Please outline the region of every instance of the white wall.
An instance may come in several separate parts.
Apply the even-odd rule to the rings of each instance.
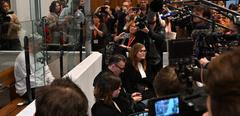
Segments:
[[[52,1],[55,1],[53,0],[41,0],[41,10],[42,16],[47,16],[49,12],[49,7]]]

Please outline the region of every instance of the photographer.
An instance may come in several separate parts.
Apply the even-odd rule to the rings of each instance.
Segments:
[[[161,98],[163,97],[175,95],[179,95],[180,99],[181,99],[179,105],[179,106],[181,110],[180,112],[181,116],[199,116],[203,114],[206,110],[205,108],[206,108],[204,103],[201,102],[206,100],[205,99],[205,98],[201,92],[205,92],[203,90],[199,88],[195,88],[187,87],[187,82],[183,82],[179,74],[176,70],[177,70],[177,67],[168,66],[166,67],[161,69],[157,74],[153,82],[154,92],[155,90],[156,96],[157,98]],[[189,90],[193,90],[193,91],[189,93]]]
[[[12,50],[21,49],[20,44],[19,38],[18,36],[18,32],[20,29],[21,28],[20,23],[15,13],[10,11],[10,6],[8,2],[4,0],[2,0],[0,3],[0,39],[2,46],[1,44],[0,49],[10,49]]]
[[[46,30],[45,29],[46,35],[46,42],[49,43],[55,43],[59,44],[60,42],[60,38],[61,38],[60,34],[61,28],[59,24],[58,23],[59,16],[61,12],[61,3],[58,1],[53,1],[49,7],[49,10],[50,12],[46,18],[46,24],[45,24],[47,29],[49,32],[48,34]]]
[[[213,60],[214,61],[211,61],[208,67],[209,72],[208,73],[205,84],[206,84],[208,95],[207,104],[208,112],[203,116],[235,116],[240,115],[240,108],[239,110],[240,105],[240,101],[239,97],[240,85],[239,87],[240,81],[239,75],[240,69],[240,48],[238,48],[234,50],[221,55]]]

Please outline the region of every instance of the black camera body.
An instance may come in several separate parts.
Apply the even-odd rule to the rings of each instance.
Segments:
[[[0,24],[3,23],[10,22],[11,21],[11,17],[7,15],[3,14],[0,14]]]
[[[199,58],[208,57],[206,58],[210,59],[215,56],[215,53],[219,53],[218,54],[231,50],[231,49],[240,45],[240,34],[232,34],[226,35],[222,33],[218,32],[211,32],[210,30],[204,29],[206,30],[197,30],[193,31],[192,36],[192,37],[194,40],[194,52],[196,56],[199,60]]]
[[[177,74],[177,76],[179,80],[184,86],[185,87],[181,94],[182,104],[184,116],[187,115],[192,115],[199,116],[206,111],[205,101],[207,97],[207,95],[203,88],[195,87],[193,83],[194,83],[195,64],[195,60],[196,60],[193,54],[194,41],[191,39],[181,39],[177,40],[169,40],[168,42],[169,60],[169,64],[175,67],[175,70]]]
[[[13,14],[15,12],[12,11],[10,11],[6,13],[2,12],[0,12],[0,24],[3,23],[12,21],[11,20],[11,16],[10,18],[9,14]]]
[[[146,27],[148,23],[146,16],[141,15],[137,16],[137,17],[135,21],[136,25],[138,28],[138,29],[142,29]]]

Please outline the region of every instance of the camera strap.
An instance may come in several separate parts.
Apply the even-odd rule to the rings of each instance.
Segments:
[[[128,41],[128,46],[130,46],[135,39],[135,37],[130,37]]]

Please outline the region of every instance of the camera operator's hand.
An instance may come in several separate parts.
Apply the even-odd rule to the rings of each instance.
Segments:
[[[203,59],[202,57],[199,61],[200,64],[204,67],[210,62],[205,56]]]
[[[97,30],[98,35],[101,37],[103,37],[103,32],[100,30],[94,25],[93,27],[96,32]]]
[[[139,92],[135,92],[131,94],[131,98],[132,98],[134,102],[138,102],[142,100],[142,94]]]
[[[220,55],[217,53],[213,54],[216,56],[212,57],[211,58],[212,61],[214,59],[218,56]]]
[[[142,32],[147,33],[149,32],[149,30],[146,26],[142,29],[141,30]]]
[[[204,112],[202,116],[210,116],[209,113],[210,112],[205,112],[205,114]]]
[[[94,12],[94,14],[96,14],[100,12],[101,5],[99,8],[98,6]]]

